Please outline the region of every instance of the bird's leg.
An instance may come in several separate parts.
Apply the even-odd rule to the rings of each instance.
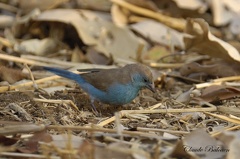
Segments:
[[[96,112],[98,115],[98,112],[94,104],[95,99],[91,97],[91,106],[95,113]]]

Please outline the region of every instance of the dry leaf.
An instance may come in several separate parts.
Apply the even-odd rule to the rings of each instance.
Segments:
[[[4,66],[0,66],[0,79],[1,79],[8,82],[8,83],[12,84],[16,83],[16,82],[26,78],[26,75],[21,72],[23,71],[16,69],[8,68]]]
[[[225,152],[215,151],[218,149],[224,149],[223,146],[223,144],[212,137],[202,129],[198,129],[189,134],[183,141],[184,142],[185,150],[189,152],[190,153],[194,153],[198,155],[199,157],[207,159],[216,159],[225,156],[227,152]],[[196,149],[200,151],[190,151],[194,149]]]
[[[73,27],[75,27],[78,33],[80,38],[82,39],[84,43],[91,45],[92,45],[97,42],[96,41],[93,36],[94,35],[94,34],[93,30],[90,32],[93,28],[89,28],[90,24],[86,24],[89,20],[93,21],[94,17],[91,17],[91,20],[89,16],[86,16],[85,18],[84,13],[81,17],[81,12],[77,12],[76,10],[68,9],[52,9],[54,10],[49,10],[42,13],[34,20],[39,21],[56,22],[60,22],[73,25]],[[93,32],[93,35],[89,35],[89,32],[91,33]],[[97,36],[96,34],[95,36]]]
[[[176,101],[183,103],[188,103],[193,97],[197,97],[201,95],[200,91],[196,89],[195,90],[193,86],[192,88],[191,88],[187,91],[180,94],[176,99]]]
[[[85,140],[81,142],[83,143],[79,146],[78,151],[78,153],[81,158],[94,158],[95,154],[94,155],[95,149],[95,148],[94,144],[91,143]]]
[[[70,134],[68,134],[72,136],[56,135],[52,135],[53,141],[52,143],[59,148],[64,149],[68,144],[71,145],[72,148],[77,150],[78,154],[81,158],[91,157],[98,158],[114,158],[118,159],[122,158],[126,158],[126,155],[123,153],[116,151],[117,150],[113,151],[114,150],[110,149],[114,147],[113,143],[108,150],[105,148],[101,146],[96,146],[96,144],[92,144],[92,143],[78,136],[77,136]],[[119,145],[117,145],[116,148],[119,148]]]
[[[231,22],[229,26],[229,28],[232,34],[233,33],[235,35],[239,35],[240,33],[240,11],[238,14],[234,14]]]
[[[81,137],[70,134],[61,134],[59,135],[52,135],[52,141],[51,143],[55,145],[59,148],[65,148],[67,144],[69,144],[75,149],[80,147],[78,146],[80,146],[84,143],[84,139]]]
[[[214,57],[221,58],[228,61],[232,62],[236,62],[239,63],[240,61],[240,55],[238,51],[234,47],[220,39],[219,39],[210,33],[208,23],[206,22],[202,19],[188,19],[185,31],[188,34],[192,35],[194,37],[184,37],[184,42],[187,50],[195,52],[194,51],[198,52],[202,54],[206,54]]]
[[[221,26],[225,25],[231,21],[232,15],[226,7],[224,3],[224,1],[218,0],[211,0],[213,1],[209,1],[212,9],[213,15],[213,21],[216,26]]]
[[[179,119],[187,122],[192,119],[195,120],[199,120],[200,119],[205,120],[206,119],[206,115],[204,113],[200,112],[187,112],[185,113],[186,112],[182,113],[182,117]]]
[[[18,52],[27,53],[31,53],[37,55],[45,55],[49,53],[51,53],[57,50],[57,41],[53,40],[55,39],[48,38],[46,38],[41,40],[37,39],[34,39],[26,40],[22,42],[19,44],[15,44],[14,46],[14,50]]]
[[[235,40],[227,42],[230,44],[238,50],[239,53],[240,51],[240,42]]]
[[[138,6],[142,8],[145,8],[149,10],[156,11],[157,12],[159,10],[155,3],[151,0],[126,0],[128,3]]]
[[[206,11],[207,7],[207,6],[204,2],[197,0],[190,0],[192,1],[186,0],[174,0],[174,1],[177,5],[179,8],[183,9],[194,10],[198,10],[202,13]]]
[[[163,46],[157,45],[154,46],[149,50],[145,53],[143,55],[143,60],[146,60],[157,61],[163,57],[164,57],[171,54],[170,50]],[[168,59],[164,60],[164,62],[170,62],[171,60],[172,59]]]
[[[5,110],[10,112],[14,114],[21,119],[23,119],[27,121],[33,121],[33,119],[31,115],[23,108],[16,103],[12,103],[8,104],[5,108]]]
[[[112,4],[109,0],[76,0],[77,4],[79,7],[80,8],[87,9],[96,10],[105,11],[109,11],[111,7],[111,3]]]
[[[78,48],[80,47],[75,47],[73,51],[72,52],[71,58],[71,62],[78,63],[87,61],[86,60],[86,58],[82,50],[80,49]]]
[[[185,35],[175,30],[170,28],[165,25],[152,20],[147,20],[131,25],[131,27],[132,29],[140,34],[146,38],[147,38],[154,42],[168,46],[174,46],[179,48],[184,49],[183,36]]]
[[[40,0],[42,1],[36,0],[19,0],[19,5],[21,9],[24,13],[26,13],[33,10],[33,9],[38,8],[41,10],[45,10],[57,7],[59,5],[68,1],[70,0],[50,0],[52,1],[46,0]]]
[[[15,144],[19,139],[20,138],[12,137],[8,137],[1,135],[0,134],[0,139],[1,149],[3,145],[4,146],[9,146]]]
[[[188,103],[191,99],[191,94],[193,90],[193,88],[192,88],[187,91],[180,94],[176,99],[177,102],[184,103]]]
[[[234,88],[234,87],[219,85],[212,85],[214,86],[210,86],[206,88],[202,91],[202,95],[199,98],[205,101],[210,102],[222,100],[231,98],[235,97],[240,96],[240,89]]]
[[[44,125],[38,124],[38,125],[25,122],[8,121],[6,121],[0,120],[0,124],[2,125],[0,128],[0,134],[8,135],[12,135],[20,133],[24,133],[37,132],[45,130],[45,126]],[[9,97],[14,97],[12,96],[11,95],[11,93],[4,97],[6,98],[7,96]],[[21,96],[18,98],[22,98],[24,97],[19,94]],[[15,99],[18,97],[15,97],[16,98],[11,100],[17,100],[19,99]]]
[[[57,9],[53,10],[46,11],[39,15],[35,20],[37,21],[60,22],[72,25],[77,31],[80,39],[87,45],[92,45],[98,51],[104,53],[109,58],[111,53],[114,58],[119,58],[127,60],[131,60],[131,59],[136,57],[136,53],[141,42],[139,40],[129,29],[116,27],[114,24],[105,20],[93,12],[87,11],[82,10],[79,12],[75,10],[67,9]]]
[[[3,28],[9,27],[13,24],[14,20],[14,17],[13,16],[5,15],[0,15],[0,28],[5,29]]]
[[[113,22],[117,25],[117,26],[122,27],[126,26],[128,23],[128,17],[130,13],[129,11],[115,4],[113,4],[111,8],[111,13]]]
[[[240,6],[239,8],[240,1],[238,0],[223,0],[223,1],[227,8],[233,12],[238,13],[240,12]]]
[[[165,139],[175,141],[173,140],[177,140],[180,138],[178,136],[165,132],[164,131],[163,135],[162,135]]]
[[[37,132],[31,137],[26,141],[23,141],[23,143],[24,147],[20,147],[19,146],[18,151],[25,153],[33,153],[38,152],[39,148],[39,142],[43,142],[48,143],[52,141],[52,136],[44,131],[40,131],[42,132]]]
[[[87,50],[87,52],[86,57],[89,62],[90,60],[90,63],[94,64],[107,65],[112,63],[113,62],[111,57],[107,58],[104,54],[100,53],[92,47],[89,47]]]
[[[240,131],[230,132],[224,131],[226,132],[224,132],[217,136],[218,140],[222,141],[230,151],[229,152],[227,155],[227,159],[238,159],[240,155],[240,150],[239,152],[240,146]]]
[[[188,135],[181,141],[180,140],[174,149],[171,156],[173,157],[180,158],[178,157],[182,158],[207,159],[216,159],[221,158],[227,154],[227,149],[223,147],[223,144],[212,137],[202,129],[199,129],[192,132]]]
[[[186,76],[191,77],[196,74],[210,76],[215,78],[216,77],[226,77],[231,76],[240,75],[240,66],[235,63],[229,63],[222,61],[218,62],[214,63],[216,64],[206,65],[201,65],[195,62],[190,63],[182,66],[179,71],[182,76]],[[199,77],[200,79],[200,76]]]
[[[197,155],[193,156],[195,154],[190,154],[186,152],[188,151],[185,151],[184,146],[186,146],[182,144],[184,144],[182,140],[180,141],[178,141],[178,142],[173,149],[170,155],[172,158],[189,158],[200,159],[195,156]]]
[[[236,19],[236,15],[240,13],[240,9],[239,4],[240,6],[240,1],[238,0],[222,0],[224,1],[218,0],[213,0],[211,1],[207,1],[211,6],[213,14],[213,21],[216,26],[222,26],[228,24],[230,22],[234,21],[235,17]]]

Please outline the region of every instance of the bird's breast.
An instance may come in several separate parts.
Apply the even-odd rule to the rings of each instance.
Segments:
[[[105,103],[117,105],[121,105],[126,104],[130,102],[137,96],[140,89],[137,88],[132,86],[131,84],[113,84],[107,91],[107,101],[106,99]]]

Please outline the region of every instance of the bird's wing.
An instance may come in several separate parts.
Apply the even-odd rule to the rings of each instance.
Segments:
[[[98,72],[104,69],[93,68],[95,69],[92,68],[90,69],[77,69],[77,71],[85,73],[91,73]]]
[[[84,79],[85,80],[96,88],[103,91],[107,91],[110,86],[117,83],[118,84],[126,84],[130,82],[131,80],[131,76],[130,78],[129,72],[121,69],[99,69],[99,70],[94,72],[81,74],[81,75]]]

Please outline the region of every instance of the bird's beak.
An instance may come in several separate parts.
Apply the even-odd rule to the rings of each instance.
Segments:
[[[154,93],[156,92],[155,88],[154,83],[150,84],[149,84],[145,87],[150,90]]]

